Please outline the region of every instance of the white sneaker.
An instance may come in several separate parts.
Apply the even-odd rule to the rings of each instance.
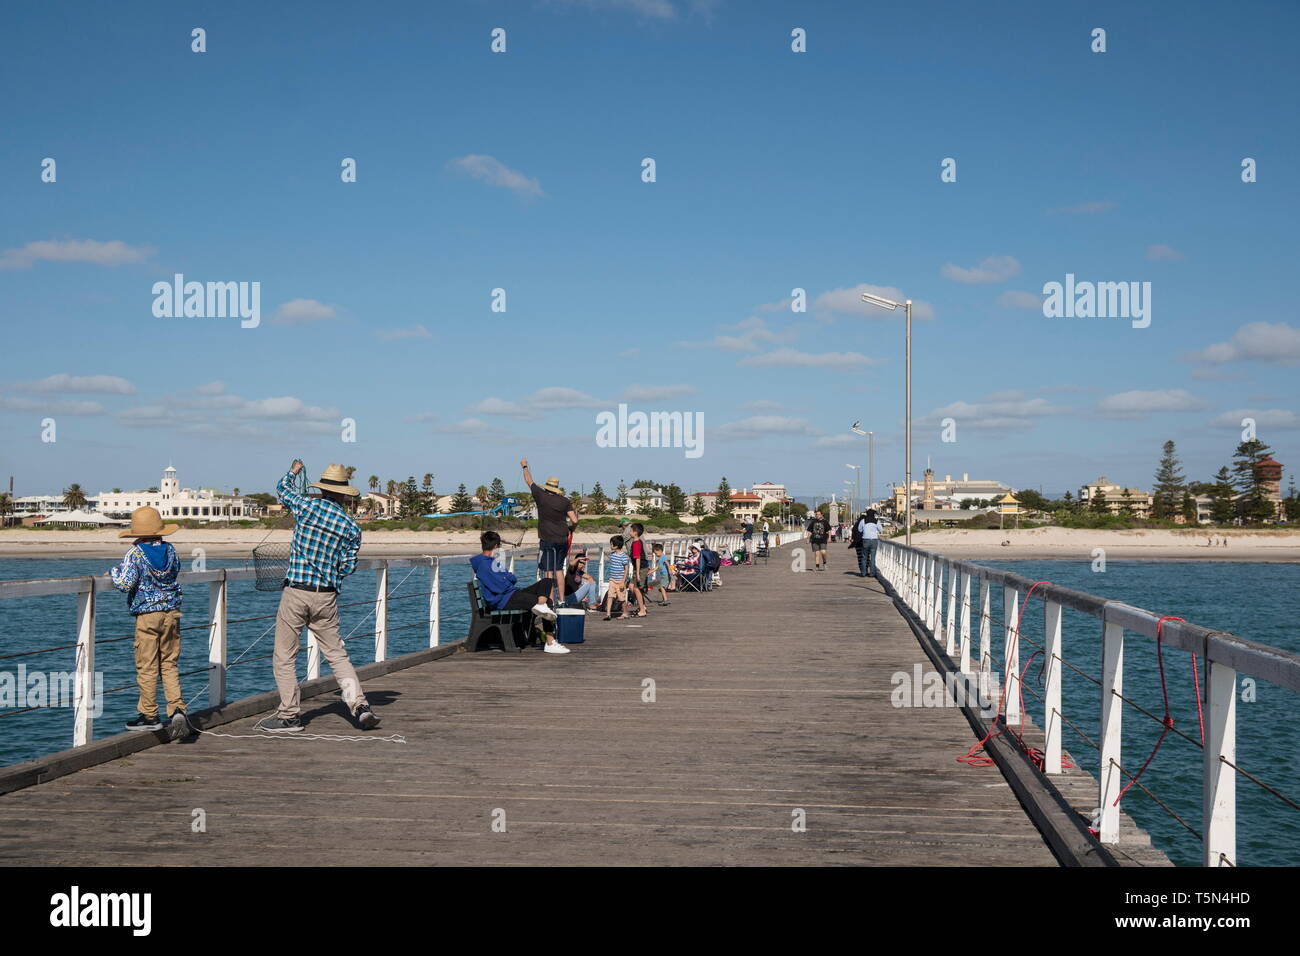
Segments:
[[[567,654],[571,652],[569,648],[557,641],[546,645],[544,648],[544,653],[563,654]]]
[[[534,614],[545,619],[553,621],[557,620],[557,613],[546,604],[534,604],[532,611]]]

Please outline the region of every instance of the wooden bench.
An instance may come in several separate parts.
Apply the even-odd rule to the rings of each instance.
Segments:
[[[527,645],[529,638],[520,639],[518,630],[521,626],[525,635],[530,635],[532,610],[519,610],[499,611],[488,608],[483,598],[477,578],[471,578],[467,585],[471,611],[470,631],[466,641],[466,651],[472,652],[482,649],[481,645],[485,636],[495,635],[495,640],[490,642],[491,647],[498,643],[503,651],[520,651]]]

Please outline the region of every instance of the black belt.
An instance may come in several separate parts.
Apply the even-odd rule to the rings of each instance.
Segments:
[[[297,583],[292,583],[285,580],[285,586],[295,589],[313,592],[328,592],[337,593],[337,587],[331,586],[315,586]]]

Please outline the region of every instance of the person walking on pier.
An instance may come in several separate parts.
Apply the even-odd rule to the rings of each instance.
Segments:
[[[807,525],[806,530],[809,535],[810,546],[813,553],[815,570],[825,570],[827,561],[827,546],[830,533],[830,524],[823,516],[822,512],[818,509]]]
[[[867,509],[854,526],[854,537],[859,543],[859,560],[860,576],[876,576],[875,556],[877,551],[882,530],[874,509]]]
[[[118,536],[134,538],[135,542],[119,564],[106,573],[115,588],[128,594],[128,608],[135,620],[134,656],[139,693],[137,718],[125,724],[129,731],[151,731],[163,728],[158,716],[157,687],[161,677],[173,737],[190,735],[178,670],[181,645],[180,629],[182,590],[179,583],[179,561],[174,547],[162,538],[178,530],[178,524],[163,525],[160,513],[152,507],[141,507],[132,512],[130,527]]]
[[[295,522],[290,557],[276,622],[273,670],[280,698],[278,714],[259,723],[261,729],[278,733],[296,733],[304,728],[299,718],[300,696],[296,667],[301,630],[309,626],[338,683],[344,702],[361,729],[375,729],[380,723],[362,692],[360,683],[340,636],[337,597],[342,579],[355,571],[362,534],[347,510],[361,493],[349,483],[345,467],[330,463],[319,481],[310,485],[322,492],[319,497],[300,494],[296,487],[303,463],[296,459],[277,485],[277,497],[292,514]]]
[[[549,593],[557,605],[563,601],[566,561],[573,530],[578,526],[577,516],[569,499],[562,494],[558,477],[549,477],[544,488],[535,484],[526,457],[520,461],[524,480],[533,496],[538,518],[539,559],[538,568],[545,580],[552,583],[554,590]]]

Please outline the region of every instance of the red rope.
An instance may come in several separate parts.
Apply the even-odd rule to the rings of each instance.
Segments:
[[[1197,708],[1201,742],[1204,744],[1205,739],[1203,714],[1201,696],[1197,666],[1197,656],[1193,652],[1191,657],[1194,685],[1194,689]]]
[[[1181,617],[1167,616],[1160,618],[1157,623],[1157,658],[1161,684],[1164,712],[1161,732],[1150,754],[1138,772],[1121,790],[1112,806],[1117,806],[1125,794],[1139,779],[1153,760],[1167,734],[1168,730],[1173,727],[1174,723],[1169,711],[1169,702],[1162,654],[1163,626],[1164,622],[1170,620],[1184,621]],[[1199,711],[1199,691],[1197,695]]]

